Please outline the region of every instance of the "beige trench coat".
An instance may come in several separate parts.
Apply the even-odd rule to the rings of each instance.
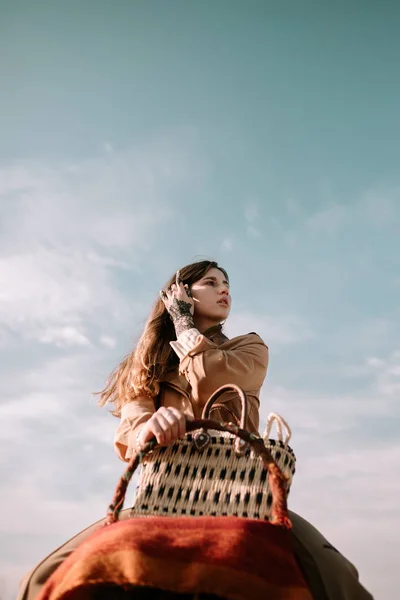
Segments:
[[[259,421],[259,394],[266,375],[268,364],[268,348],[257,334],[253,333],[224,341],[220,344],[199,334],[197,345],[180,361],[179,373],[171,373],[162,384],[161,404],[166,407],[176,407],[190,417],[200,418],[205,404],[212,393],[222,385],[232,383],[239,385],[247,394],[249,405],[247,429],[254,433],[258,433]],[[122,407],[120,424],[115,435],[115,449],[121,460],[129,460],[136,445],[137,434],[141,427],[155,412],[154,399],[144,396],[135,399]],[[232,421],[232,415],[240,417],[240,401],[235,392],[228,392],[219,398],[218,405],[224,405],[218,410],[214,410],[211,415],[214,420]]]
[[[247,428],[257,434],[259,425],[259,393],[267,372],[268,362],[268,348],[257,334],[252,333],[229,340],[220,337],[209,339],[200,334],[194,348],[180,361],[179,373],[172,373],[162,384],[162,405],[175,406],[189,416],[200,417],[204,406],[210,395],[223,384],[235,383],[244,389],[249,399],[249,417]],[[292,535],[297,560],[313,595],[316,600],[372,600],[372,596],[359,584],[357,571],[349,561],[329,544],[327,540],[309,523],[294,512],[290,511],[293,526]],[[122,407],[120,423],[115,435],[115,449],[121,460],[128,461],[136,444],[138,430],[155,412],[154,400],[146,397],[140,397]],[[101,520],[77,535],[41,562],[22,582],[18,600],[33,600],[43,584],[57,567],[85,538],[103,524]],[[232,420],[232,415],[240,416],[240,402],[235,394],[228,392],[219,399],[220,408],[213,412],[212,417],[218,420]],[[120,514],[122,519],[129,518],[128,508]]]

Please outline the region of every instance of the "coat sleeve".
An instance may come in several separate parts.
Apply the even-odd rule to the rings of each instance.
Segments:
[[[145,396],[141,396],[123,405],[121,411],[121,417],[119,425],[114,436],[114,449],[120,459],[128,462],[131,457],[136,444],[136,438],[142,425],[151,418],[155,411],[154,402],[152,398]]]
[[[180,374],[185,376],[191,386],[193,400],[203,406],[211,394],[222,385],[232,383],[239,385],[244,391],[258,395],[266,375],[269,357],[267,347],[257,334],[250,334],[246,336],[243,342],[230,349],[222,349],[203,335],[199,334],[195,344],[180,360]]]

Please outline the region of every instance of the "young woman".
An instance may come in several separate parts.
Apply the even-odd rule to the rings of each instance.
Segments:
[[[185,434],[185,419],[201,417],[204,404],[212,393],[223,384],[236,383],[247,393],[249,408],[247,429],[257,434],[259,423],[259,393],[267,372],[268,362],[268,348],[258,334],[250,333],[229,340],[223,333],[222,325],[229,316],[231,305],[229,278],[225,270],[214,261],[202,261],[184,267],[172,277],[161,292],[153,308],[137,345],[111,375],[104,390],[100,394],[100,404],[112,403],[115,415],[121,418],[115,437],[115,449],[121,460],[128,461],[136,448],[155,436],[159,444],[166,445]],[[358,582],[357,573],[350,563],[341,555],[305,520],[290,511],[296,557],[314,597],[320,600],[372,600],[370,596]],[[102,525],[100,521],[79,534],[40,563],[22,584],[19,600],[33,600],[47,579],[81,542]],[[240,418],[240,402],[235,393],[226,392],[213,408],[212,418],[223,421],[234,421]],[[129,508],[121,513],[120,520],[129,518]]]
[[[143,333],[134,351],[126,358],[112,375],[105,390],[101,393],[100,403],[113,402],[115,413],[122,418],[115,437],[115,449],[122,460],[129,460],[135,447],[155,436],[159,444],[168,444],[185,433],[185,418],[200,418],[205,403],[214,390],[226,383],[236,383],[246,391],[249,399],[249,417],[248,428],[256,434],[259,423],[259,393],[267,372],[268,360],[268,348],[255,332],[229,340],[222,332],[222,324],[228,318],[231,307],[230,287],[227,272],[214,262],[203,261],[185,267],[176,273],[161,292],[148,320]],[[240,402],[234,393],[227,393],[221,399],[211,418],[223,420],[240,419]]]

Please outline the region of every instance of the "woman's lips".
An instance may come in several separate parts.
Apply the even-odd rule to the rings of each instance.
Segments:
[[[218,304],[225,305],[223,306],[229,307],[229,302],[226,300],[222,300],[218,301]]]

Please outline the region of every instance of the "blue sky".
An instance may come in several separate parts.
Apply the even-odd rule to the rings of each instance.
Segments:
[[[234,305],[226,329],[229,336],[258,331],[270,348],[270,368],[262,393],[262,426],[270,410],[280,412],[290,422],[299,463],[291,494],[291,507],[310,520],[358,566],[363,583],[381,600],[392,599],[398,587],[399,479],[400,309],[399,59],[399,9],[391,2],[336,2],[334,6],[319,2],[195,1],[45,2],[0,3],[0,73],[1,77],[0,148],[0,453],[1,506],[0,595],[14,598],[17,580],[52,549],[103,514],[123,465],[111,452],[116,419],[96,407],[90,392],[100,389],[110,371],[132,347],[160,287],[177,268],[199,258],[214,258],[229,271]]]

